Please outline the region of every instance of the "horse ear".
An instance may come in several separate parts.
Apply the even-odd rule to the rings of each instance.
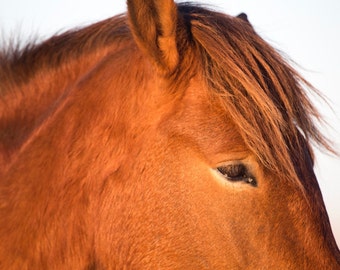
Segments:
[[[249,23],[250,23],[248,19],[248,18],[247,14],[243,13],[241,13],[235,17],[237,17],[237,18],[241,19],[246,22]]]
[[[243,13],[241,13],[235,17],[241,20],[247,24],[254,30],[253,26],[252,25],[248,19],[248,18],[247,14]]]
[[[171,72],[174,71],[178,64],[179,60],[179,55],[177,47],[176,35],[177,17],[177,7],[173,0],[127,0],[129,23],[135,40],[140,49],[142,50],[153,59],[160,68],[167,72]]]

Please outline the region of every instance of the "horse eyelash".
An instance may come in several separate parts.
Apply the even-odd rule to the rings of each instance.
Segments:
[[[229,181],[236,182],[241,181],[245,183],[249,184],[254,187],[257,187],[257,182],[254,176],[250,174],[249,170],[248,170],[246,165],[238,163],[239,164],[235,164],[225,165],[217,167],[217,171],[221,174]]]

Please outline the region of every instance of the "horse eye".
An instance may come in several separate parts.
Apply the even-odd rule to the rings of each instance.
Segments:
[[[249,172],[247,168],[244,164],[238,163],[236,164],[225,165],[217,167],[217,169],[227,180],[235,182],[240,181],[242,181],[255,187],[257,186],[257,183],[255,179]]]

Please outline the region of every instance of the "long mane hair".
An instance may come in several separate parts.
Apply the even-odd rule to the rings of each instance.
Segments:
[[[321,98],[321,94],[292,67],[286,59],[259,36],[249,22],[244,14],[237,18],[198,7],[183,5],[183,13],[190,17],[191,32],[198,49],[203,70],[207,83],[211,88],[211,102],[218,100],[224,107],[227,113],[234,121],[240,134],[247,145],[265,166],[276,173],[285,175],[291,179],[296,179],[298,172],[295,168],[305,166],[301,160],[304,152],[308,152],[309,157],[313,160],[311,142],[335,153],[328,140],[324,137],[316,126],[315,122],[323,122],[322,118],[310,100],[307,94],[308,90]]]
[[[170,77],[174,80],[189,80],[193,73],[189,66],[199,66],[208,86],[212,104],[219,102],[225,109],[226,113],[234,122],[240,135],[248,147],[267,168],[276,173],[283,174],[290,178],[296,179],[301,155],[307,149],[311,153],[310,143],[313,142],[333,152],[330,145],[315,125],[315,120],[321,120],[320,115],[310,101],[305,90],[317,91],[295,71],[282,56],[257,35],[250,23],[241,18],[236,18],[195,5],[183,3],[177,5],[179,10],[177,44],[180,49],[181,64]],[[30,116],[21,114],[20,110],[33,106],[31,101],[43,98],[44,92],[38,88],[34,94],[19,90],[22,85],[30,83],[38,78],[44,72],[54,75],[61,69],[70,71],[72,62],[82,60],[86,54],[95,54],[100,50],[108,52],[122,44],[126,47],[135,46],[124,14],[88,27],[56,36],[39,45],[29,45],[23,49],[1,49],[0,54],[0,131],[0,151],[9,151],[20,146],[16,132],[23,133],[28,130],[24,123],[30,120]],[[25,140],[21,137],[20,142]]]

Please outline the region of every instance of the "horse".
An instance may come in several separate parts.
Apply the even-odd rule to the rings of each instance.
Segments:
[[[127,13],[78,29],[56,35],[43,42],[2,48],[0,54],[0,269],[340,269],[340,253],[333,236],[319,186],[313,171],[313,144],[330,151],[335,151],[316,126],[321,117],[308,98],[307,91],[316,91],[291,65],[288,61],[258,35],[245,14],[230,16],[196,4],[184,3],[177,4],[171,0],[127,0]]]

